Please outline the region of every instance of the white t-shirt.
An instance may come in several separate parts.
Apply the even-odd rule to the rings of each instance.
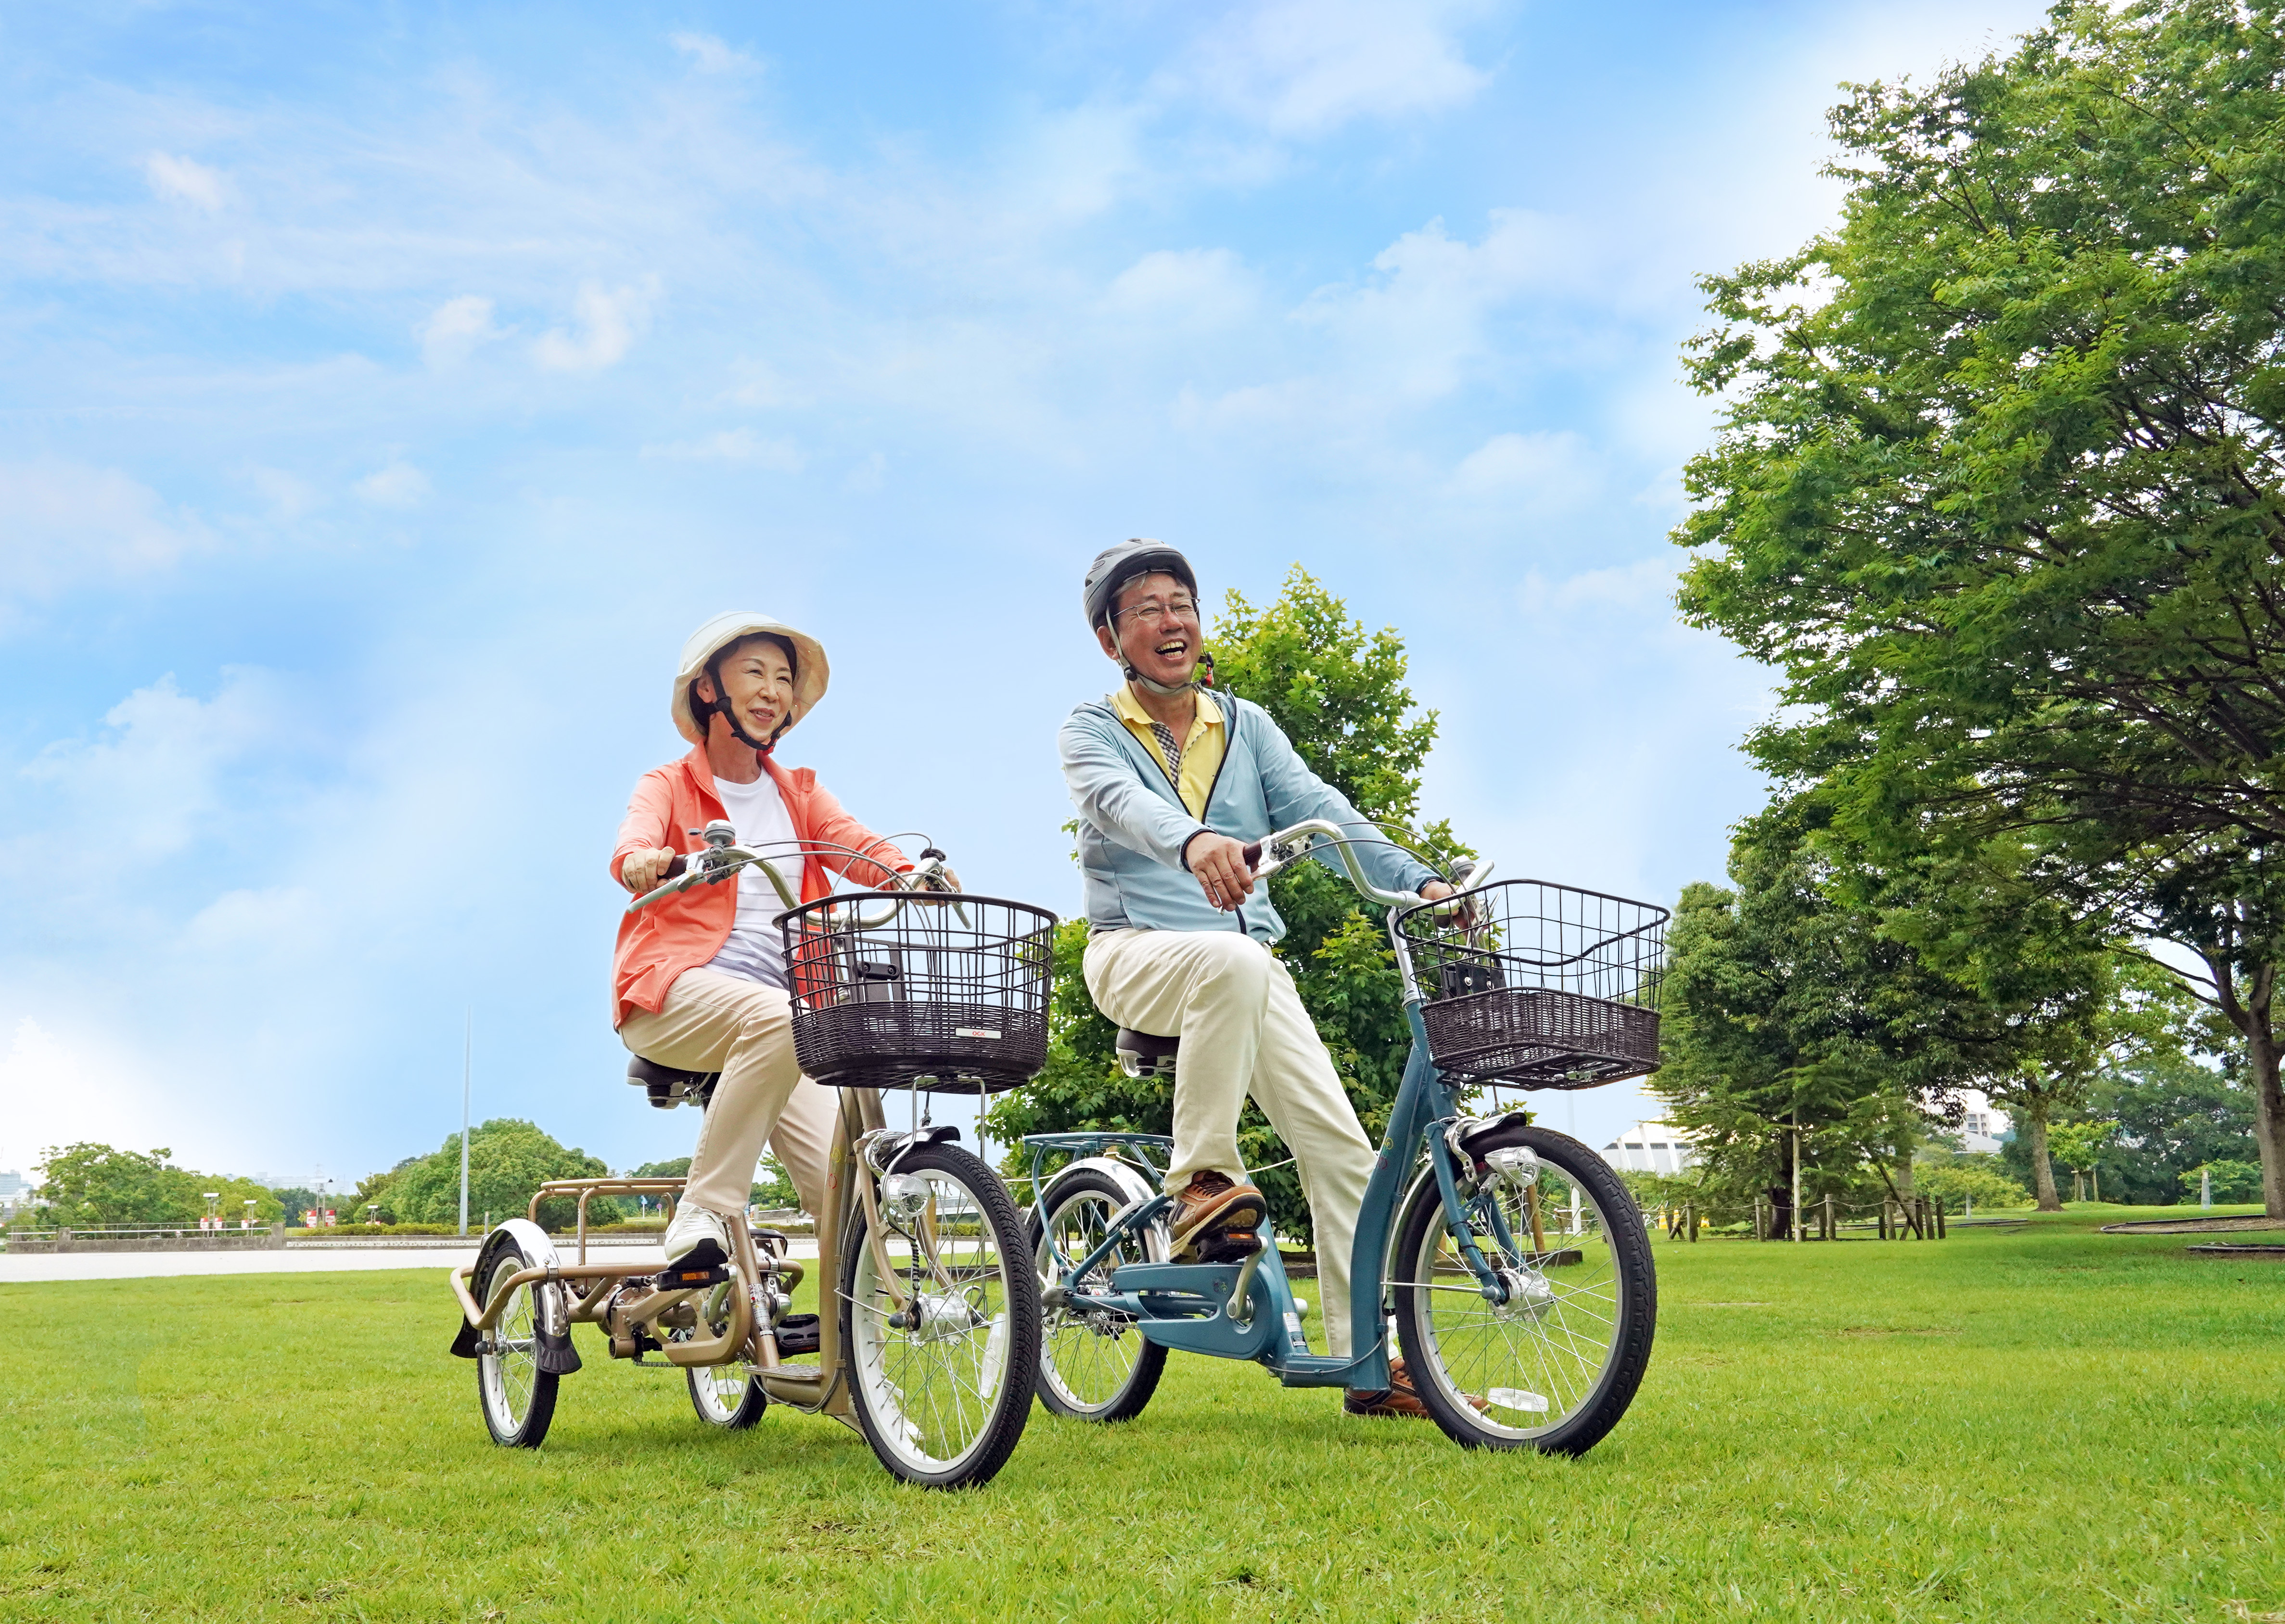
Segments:
[[[784,906],[766,875],[751,864],[739,873],[735,921],[731,934],[706,968],[781,988],[787,986],[782,939],[776,922]],[[740,784],[716,777],[713,786],[742,845],[762,852],[798,895],[802,861],[790,851],[797,834],[773,777],[766,770],[753,784]]]

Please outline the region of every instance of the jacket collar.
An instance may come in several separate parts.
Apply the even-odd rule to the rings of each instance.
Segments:
[[[703,802],[712,807],[718,815],[726,816],[726,812],[714,788],[715,776],[704,744],[701,743],[692,749],[680,762],[695,790]],[[790,811],[796,788],[789,771],[778,763],[773,750],[761,754],[761,765],[775,784]]]

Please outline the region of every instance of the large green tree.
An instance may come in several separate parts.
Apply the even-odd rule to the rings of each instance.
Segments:
[[[1275,602],[1260,609],[1232,590],[1209,632],[1218,685],[1260,705],[1284,730],[1303,759],[1369,818],[1409,827],[1417,816],[1420,770],[1437,732],[1435,713],[1418,711],[1407,684],[1404,644],[1393,630],[1370,631],[1297,564]],[[1409,1046],[1399,976],[1377,913],[1368,915],[1346,880],[1315,863],[1297,863],[1268,881],[1289,933],[1278,947],[1370,1136],[1385,1130]],[[1025,1134],[1101,1128],[1167,1133],[1173,1112],[1170,1084],[1124,1077],[1114,1064],[1115,1030],[1094,1008],[1080,971],[1087,925],[1076,919],[1058,928],[1048,1063],[1039,1080],[996,1103],[986,1120],[993,1136],[1009,1142]],[[1241,1150],[1258,1175],[1282,1233],[1307,1237],[1312,1230],[1300,1181],[1282,1142],[1250,1104],[1240,1125]],[[1415,846],[1440,862],[1464,853],[1444,822],[1419,829]]]
[[[2105,988],[2103,953],[2092,943],[2054,958],[2053,973],[2001,986],[1980,985],[1943,962],[1948,930],[1935,929],[1933,898],[1915,890],[1912,875],[1858,875],[1837,862],[1825,810],[1813,796],[1779,804],[1740,828],[1731,851],[1731,890],[1701,883],[1684,888],[1676,914],[1662,1000],[1662,1068],[1649,1086],[1669,1103],[1669,1118],[1693,1133],[1704,1181],[1733,1198],[1763,1189],[1784,1206],[1798,1171],[1805,1196],[1845,1189],[1870,1165],[1896,1194],[1909,1192],[1913,1153],[1959,1088],[2019,1070],[2028,1062],[2081,1050]],[[2018,918],[2010,963],[2037,960]]]
[[[243,1203],[254,1200],[251,1214],[260,1223],[278,1222],[283,1212],[275,1194],[249,1180],[199,1173],[170,1164],[171,1150],[161,1147],[145,1154],[92,1142],[82,1142],[43,1152],[43,1181],[34,1196],[48,1204],[43,1214],[44,1222],[60,1227],[132,1226],[195,1227],[212,1204],[232,1228],[250,1212]]]
[[[469,1134],[469,1221],[472,1228],[481,1226],[487,1212],[494,1221],[523,1214],[539,1185],[554,1180],[601,1177],[609,1171],[604,1163],[577,1149],[565,1147],[527,1119],[495,1118],[478,1126]],[[400,1222],[456,1225],[459,1215],[460,1135],[454,1134],[435,1152],[401,1165],[388,1180],[387,1202]],[[576,1203],[568,1196],[542,1203],[538,1219],[549,1229],[568,1228],[576,1220]],[[620,1217],[619,1204],[607,1196],[589,1202],[590,1223],[611,1222]]]
[[[1684,613],[1782,669],[1784,706],[1748,747],[1787,786],[1820,785],[1839,818],[1883,865],[1934,848],[1968,862],[1996,841],[2022,857],[2014,872],[2100,930],[2175,942],[2197,960],[2192,987],[2230,1021],[2244,1047],[2271,1212],[2285,1216],[2285,1113],[2272,1000],[2285,937],[2285,890],[2271,855],[2285,823],[2285,46],[2276,0],[2167,0],[2124,5],[2063,4],[2008,53],[1945,71],[1926,86],[1859,85],[1833,115],[1847,196],[1841,224],[1794,255],[1706,280],[1719,325],[1695,341],[1689,364],[1698,386],[1727,402],[1720,440],[1687,469],[1696,510],[1676,538],[1699,552],[1680,594]]]

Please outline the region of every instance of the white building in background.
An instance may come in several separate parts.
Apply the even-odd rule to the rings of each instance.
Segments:
[[[1661,1121],[1639,1122],[1623,1131],[1600,1152],[1606,1162],[1619,1170],[1668,1174],[1684,1171],[1695,1158],[1688,1132]]]
[[[1969,1154],[1998,1154],[2001,1141],[2012,1129],[2012,1120],[2008,1113],[1994,1105],[1983,1091],[1969,1089],[1959,1093],[1963,1113],[1958,1137],[1961,1149]]]

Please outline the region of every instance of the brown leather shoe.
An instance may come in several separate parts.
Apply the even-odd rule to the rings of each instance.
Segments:
[[[1390,1361],[1391,1388],[1378,1394],[1351,1391],[1344,1396],[1344,1411],[1356,1416],[1431,1419],[1430,1414],[1419,1398],[1402,1357]],[[1486,1400],[1475,1395],[1464,1395],[1471,1407],[1480,1412],[1488,1407]]]
[[[1173,1192],[1174,1204],[1170,1218],[1174,1254],[1178,1258],[1195,1249],[1204,1260],[1216,1262],[1236,1261],[1260,1249],[1256,1230],[1267,1210],[1261,1192],[1250,1183],[1237,1183],[1218,1171],[1203,1170],[1194,1173],[1182,1189]]]

